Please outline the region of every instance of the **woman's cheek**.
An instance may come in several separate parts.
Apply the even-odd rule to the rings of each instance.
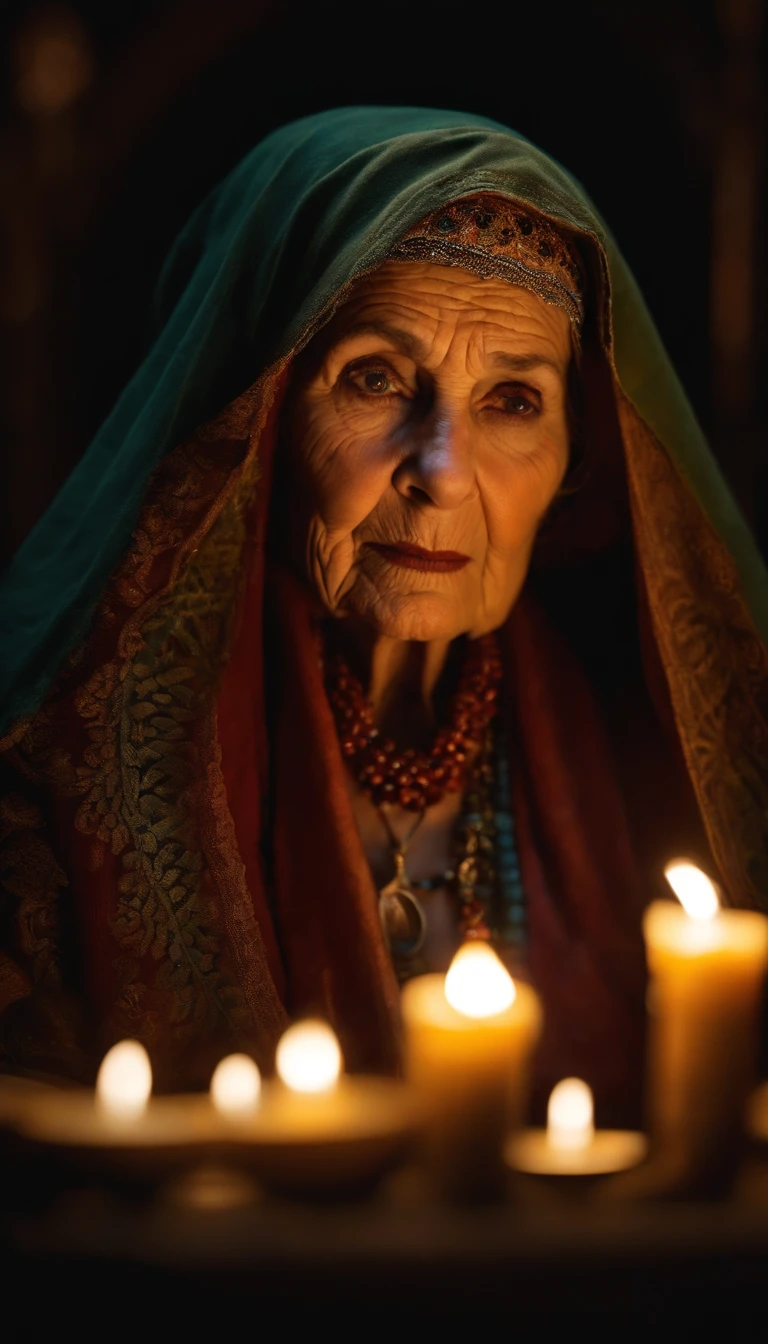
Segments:
[[[482,493],[488,540],[489,550],[499,557],[505,557],[512,563],[521,552],[528,553],[536,533],[544,508],[544,493],[531,479],[529,473],[516,471],[497,481],[494,487],[488,486]]]
[[[561,484],[568,467],[570,438],[565,411],[563,407],[556,413],[547,417],[540,434],[535,460],[539,468],[539,479],[541,491],[540,502],[541,513],[546,512]]]
[[[531,475],[525,463],[509,459],[491,473],[486,473],[481,481],[481,497],[488,535],[489,546],[498,555],[511,555],[526,541],[535,525],[535,510],[532,487]]]
[[[356,432],[356,427],[338,419],[329,424],[319,419],[307,426],[302,455],[304,460],[315,511],[329,530],[335,532],[352,531],[373,511],[390,482],[393,468],[389,449],[385,440]]]

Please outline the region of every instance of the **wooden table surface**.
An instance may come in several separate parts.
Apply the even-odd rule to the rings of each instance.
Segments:
[[[34,1170],[23,1172],[7,1153],[0,1170],[5,1205],[0,1222],[0,1249],[6,1289],[48,1305],[59,1323],[98,1296],[133,1305],[160,1297],[179,1325],[218,1311],[222,1302],[289,1314],[290,1321],[333,1322],[340,1310],[387,1331],[410,1324],[468,1325],[482,1320],[526,1324],[525,1340],[544,1322],[602,1322],[607,1329],[670,1326],[672,1320],[703,1327],[721,1317],[734,1326],[728,1338],[768,1340],[768,1163],[755,1157],[744,1164],[731,1198],[710,1202],[609,1203],[523,1177],[501,1204],[468,1208],[445,1206],[431,1200],[416,1169],[395,1173],[373,1194],[355,1201],[315,1204],[268,1198],[233,1170],[200,1167],[137,1199],[100,1189],[35,1188]]]

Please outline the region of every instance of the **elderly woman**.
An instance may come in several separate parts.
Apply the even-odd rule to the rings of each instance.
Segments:
[[[88,1075],[110,1042],[127,1034],[145,1040],[163,1086],[200,1085],[222,1052],[245,1047],[267,1066],[288,1016],[319,1012],[335,1025],[350,1068],[398,1068],[398,980],[446,964],[463,938],[484,938],[542,993],[547,1021],[538,1063],[540,1094],[565,1072],[589,1079],[604,1121],[632,1115],[641,1083],[644,971],[640,916],[671,856],[687,853],[718,877],[730,902],[753,906],[767,895],[766,589],[759,559],[702,439],[623,260],[581,189],[547,157],[503,126],[461,113],[361,108],[322,114],[283,128],[258,146],[198,210],[174,248],[160,283],[158,338],[96,440],[12,565],[3,594],[7,790],[2,810],[0,1036],[7,1066]],[[649,227],[673,227],[649,208]]]

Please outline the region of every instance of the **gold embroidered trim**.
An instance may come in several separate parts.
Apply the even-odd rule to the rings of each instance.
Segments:
[[[120,991],[110,1031],[135,1034],[169,1052],[218,1033],[268,1051],[285,1023],[285,1015],[271,978],[228,811],[211,708],[222,669],[229,657],[241,590],[247,512],[256,488],[258,443],[274,397],[275,370],[159,464],[128,551],[106,588],[87,645],[72,655],[40,712],[21,729],[12,758],[22,772],[58,792],[83,797],[76,811],[76,829],[92,839],[91,868],[118,860],[118,900],[114,931],[120,952],[113,965]],[[59,726],[71,721],[69,739],[78,742],[78,721],[86,731],[81,749],[61,750]],[[39,957],[43,950],[32,943],[32,908],[27,911],[27,951]]]
[[[458,199],[435,211],[410,229],[389,253],[390,259],[404,261],[429,261],[436,264],[460,267],[484,278],[497,277],[530,290],[545,302],[561,307],[569,316],[577,342],[584,316],[584,276],[574,249],[552,223],[529,206],[494,194],[482,193],[472,197]]]
[[[626,453],[634,531],[648,593],[655,635],[664,665],[683,750],[713,851],[733,903],[765,909],[768,898],[768,654],[751,622],[735,562],[711,528],[695,498],[680,479],[670,459],[624,395],[616,393]]]

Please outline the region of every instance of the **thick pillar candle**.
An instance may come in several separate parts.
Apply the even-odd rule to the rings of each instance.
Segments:
[[[738,1152],[747,1096],[755,1077],[761,1000],[768,961],[768,918],[756,912],[720,909],[712,883],[690,864],[670,864],[666,874],[682,903],[655,901],[645,913],[644,928],[651,981],[649,996],[648,1117],[653,1149],[675,1169],[715,1179],[726,1172]]]
[[[492,1197],[500,1188],[504,1179],[503,1144],[507,1130],[524,1122],[528,1093],[530,1055],[542,1028],[539,998],[528,985],[513,982],[495,954],[485,943],[464,944],[446,975],[425,975],[408,982],[402,992],[407,1076],[421,1098],[425,1120],[425,1157],[434,1183],[442,1193],[459,1198]]]

